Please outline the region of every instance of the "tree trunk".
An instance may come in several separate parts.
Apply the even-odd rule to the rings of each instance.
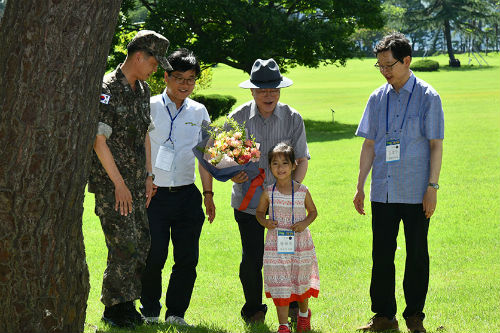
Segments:
[[[494,24],[495,30],[495,44],[496,52],[499,52],[499,38],[498,27],[498,23],[496,23]]]
[[[101,82],[121,0],[111,0],[104,2],[97,0],[9,0],[0,27],[0,144],[2,148],[0,158],[0,332],[83,332],[86,307],[89,290],[89,279],[82,233],[82,220],[84,193],[89,168],[95,129]]]
[[[450,23],[448,19],[444,19],[444,36],[446,41],[447,47],[447,51],[449,56],[449,60],[450,66],[457,67],[461,66],[460,65],[458,61],[455,58],[452,44],[451,31]]]
[[[479,52],[483,51],[482,46],[482,40],[481,35],[483,35],[482,26],[482,22],[480,19],[478,23],[477,33],[479,38],[478,39],[477,48],[477,52]]]

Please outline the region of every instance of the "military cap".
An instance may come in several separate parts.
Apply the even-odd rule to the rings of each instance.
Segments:
[[[152,54],[157,60],[164,70],[169,71],[173,70],[171,66],[167,60],[166,53],[170,44],[167,38],[160,34],[150,30],[140,30],[128,45],[127,48],[129,49],[132,47],[139,50],[143,50],[148,52]]]

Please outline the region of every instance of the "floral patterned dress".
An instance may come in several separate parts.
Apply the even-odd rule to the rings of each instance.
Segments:
[[[271,202],[268,215],[278,221],[278,227],[267,231],[263,260],[265,293],[268,298],[272,298],[276,306],[284,306],[293,301],[302,301],[312,296],[317,298],[320,285],[317,259],[314,246],[309,228],[299,233],[295,232],[295,250],[293,254],[277,253],[277,229],[290,229],[292,225],[292,195],[281,193],[270,184],[267,188]],[[306,217],[305,200],[307,189],[305,185],[294,183],[295,190],[293,198],[293,216],[294,222],[302,221]]]

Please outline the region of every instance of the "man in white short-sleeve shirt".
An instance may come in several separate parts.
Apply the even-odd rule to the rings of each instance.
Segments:
[[[189,98],[201,69],[198,61],[192,52],[185,49],[179,49],[168,57],[173,69],[165,73],[166,88],[163,93],[152,97],[150,104],[154,129],[150,132],[151,146],[151,159],[153,167],[155,191],[147,212],[151,235],[151,246],[142,280],[141,311],[149,322],[158,322],[161,306],[160,301],[162,290],[161,275],[167,256],[170,237],[174,248],[174,261],[165,299],[166,311],[165,319],[168,324],[187,325],[184,316],[190,301],[196,277],[196,270],[199,254],[199,239],[205,217],[202,208],[202,195],[195,185],[195,158],[192,149],[201,138],[201,123],[211,121],[205,106]],[[204,203],[210,223],[215,217],[215,207],[213,201],[212,176],[199,164],[199,172],[203,188]]]

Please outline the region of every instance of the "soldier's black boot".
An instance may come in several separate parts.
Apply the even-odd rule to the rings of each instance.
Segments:
[[[133,322],[130,320],[128,315],[127,315],[125,303],[120,303],[113,306],[105,307],[102,319],[101,320],[111,326],[123,328],[129,328],[134,326]]]
[[[145,320],[145,318],[142,314],[137,311],[135,305],[133,301],[124,302],[126,315],[128,316],[129,321],[136,325],[143,325]]]

